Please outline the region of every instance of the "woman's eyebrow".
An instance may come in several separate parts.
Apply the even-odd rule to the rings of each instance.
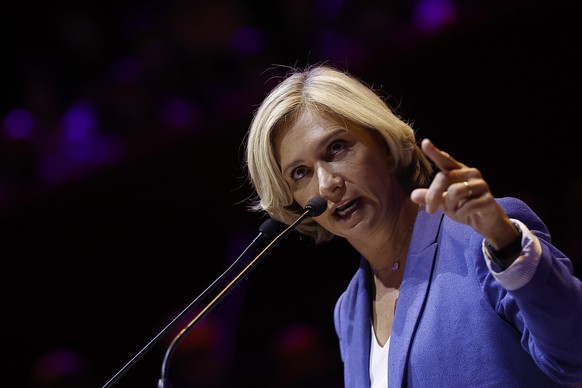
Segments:
[[[315,147],[316,149],[320,149],[326,147],[330,140],[338,135],[339,132],[343,133],[347,132],[345,128],[340,127],[334,128],[327,133],[318,140]],[[295,167],[300,165],[305,161],[302,159],[295,159],[283,166],[282,167],[282,171],[285,175],[288,170],[295,168]]]

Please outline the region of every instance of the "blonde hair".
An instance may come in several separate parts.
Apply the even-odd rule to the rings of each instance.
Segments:
[[[414,131],[411,126],[396,116],[381,97],[363,82],[344,72],[327,65],[310,66],[304,70],[292,69],[286,76],[264,99],[255,114],[246,137],[246,173],[257,195],[251,199],[249,210],[259,212],[266,212],[270,217],[289,225],[298,219],[304,210],[294,201],[291,192],[283,176],[275,152],[273,142],[276,132],[284,126],[292,125],[302,112],[307,110],[338,119],[374,131],[384,139],[386,148],[393,162],[396,175],[407,191],[427,185],[432,173],[432,166],[417,144]],[[316,243],[330,240],[334,235],[317,224],[313,219],[307,218],[297,226],[297,231],[314,238]]]

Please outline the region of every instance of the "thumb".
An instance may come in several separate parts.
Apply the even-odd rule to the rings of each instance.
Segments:
[[[426,204],[426,200],[425,200],[428,189],[424,188],[417,188],[412,191],[410,195],[411,200],[417,204],[421,205],[425,205]]]

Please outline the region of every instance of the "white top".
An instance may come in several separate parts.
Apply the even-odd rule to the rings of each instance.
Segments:
[[[370,362],[369,369],[371,384],[371,388],[388,388],[388,357],[390,340],[390,336],[385,345],[381,346],[376,339],[373,325],[371,325],[371,331]]]

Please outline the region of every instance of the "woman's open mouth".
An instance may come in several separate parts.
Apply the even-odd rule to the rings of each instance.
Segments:
[[[335,215],[341,218],[343,218],[347,217],[353,213],[358,208],[359,200],[356,199],[349,202],[341,207],[337,208],[334,212]]]

